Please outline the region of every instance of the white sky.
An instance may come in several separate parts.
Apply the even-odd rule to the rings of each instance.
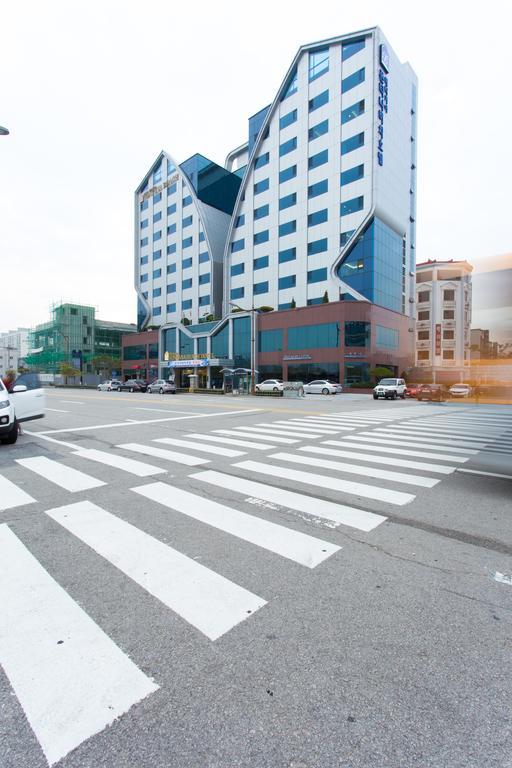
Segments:
[[[62,299],[97,305],[101,319],[135,322],[136,296],[133,287],[133,191],[161,149],[166,149],[179,163],[198,151],[222,165],[228,151],[247,139],[247,118],[271,101],[299,45],[379,24],[402,61],[409,60],[419,78],[417,254],[420,261],[430,258],[469,259],[512,251],[512,57],[510,43],[511,1],[492,0],[482,3],[454,0],[407,1],[261,0],[249,3],[238,0],[192,0],[182,3],[169,0],[19,0],[2,3],[0,17],[0,124],[10,128],[10,137],[0,137],[0,330],[47,321],[51,302]]]

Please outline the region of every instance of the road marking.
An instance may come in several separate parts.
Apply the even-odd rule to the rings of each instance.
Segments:
[[[246,479],[209,470],[189,476],[193,479],[209,483],[217,487],[260,499],[316,517],[352,527],[362,531],[369,532],[386,520],[384,516],[363,510],[294,492]]]
[[[68,410],[46,407],[46,411],[56,412],[63,413],[69,413],[69,411]]]
[[[202,452],[211,453],[222,456],[231,457],[238,457],[246,454],[245,451],[234,450],[206,444],[196,441],[189,441],[181,439],[169,438],[164,438],[154,439],[153,442],[162,443],[184,448],[188,448]]]
[[[287,421],[281,421],[271,422],[275,425],[284,425],[288,428],[298,428],[304,430],[309,430],[323,434],[334,434],[345,429],[339,426],[321,424],[317,421],[313,422],[297,419],[292,419]]]
[[[459,426],[444,425],[436,426],[429,426],[419,425],[408,423],[402,427],[424,433],[443,434],[451,434],[465,438],[472,439],[472,436],[478,439],[487,437],[492,438],[498,437],[504,432],[501,430],[496,430],[490,431],[486,430],[466,429]]]
[[[221,429],[213,430],[214,433],[237,437],[244,437],[256,440],[260,439],[263,440],[270,438],[273,442],[285,444],[291,444],[301,442],[297,439],[284,438],[274,435],[263,435],[255,433]]]
[[[50,437],[46,435],[42,435],[38,432],[34,432],[24,429],[24,433],[42,440],[54,443],[55,444],[64,446],[69,447],[75,450],[77,449],[77,445],[78,444],[59,440]]]
[[[62,428],[55,430],[48,430],[42,431],[38,434],[53,434],[67,432],[74,432],[95,430],[100,429],[115,428],[123,426],[143,425],[188,419],[209,418],[222,416],[235,415],[250,413],[259,413],[263,409],[257,408],[255,409],[237,410],[212,414],[212,413],[188,415],[184,416],[178,416],[160,419],[134,420],[128,423],[125,421],[113,423],[71,428]]]
[[[90,476],[78,470],[66,466],[58,462],[42,456],[23,459],[16,459],[17,463],[70,492],[77,492],[94,488],[106,485],[106,483]]]
[[[269,427],[243,426],[245,427],[235,427],[235,430],[243,430],[245,433],[249,432],[262,433],[265,438],[274,439],[274,435],[279,436],[284,436],[313,439],[320,437],[320,434],[315,435],[314,432],[307,432],[291,430],[287,430],[284,428],[278,428],[272,429]]]
[[[420,439],[425,443],[443,444],[462,447],[477,448],[483,448],[487,443],[482,441],[473,441],[452,439],[441,435],[435,437],[432,435],[427,436],[409,429],[390,428],[376,430],[375,434],[398,438],[402,436],[407,439]]]
[[[438,484],[440,480],[436,478],[432,478],[380,469],[365,465],[347,464],[342,462],[332,461],[325,459],[319,459],[308,456],[304,456],[282,452],[270,455],[271,458],[292,463],[303,464],[310,466],[326,469],[331,469],[338,472],[361,475],[378,479],[430,488]],[[325,454],[325,450],[321,451]]]
[[[387,447],[379,445],[368,445],[358,442],[347,443],[335,440],[325,440],[321,444],[346,448],[353,448],[357,450],[375,451],[376,452],[419,457],[439,460],[442,461],[449,461],[457,463],[463,463],[468,461],[468,457],[459,457],[446,454],[426,453],[428,452],[402,449],[394,447]],[[357,436],[350,436],[357,440],[364,439]]]
[[[84,405],[84,402],[71,400],[60,400],[59,402],[66,404],[73,404]]]
[[[344,439],[362,441],[374,444],[395,445],[433,450],[439,449],[445,452],[463,453],[473,455],[479,454],[479,450],[460,447],[455,447],[436,443],[430,446],[424,442],[416,442],[411,440],[407,440],[396,436],[383,434],[379,435],[374,432],[362,432],[357,435],[349,435]]]
[[[347,451],[328,449],[317,446],[306,446],[298,449],[301,451],[320,454],[324,456],[332,456],[356,460],[360,459],[364,461],[383,464],[391,466],[402,467],[446,474],[452,474],[457,467],[394,458],[378,456],[370,456],[352,451]]]
[[[85,740],[98,733],[159,687],[139,669],[47,572],[6,525],[0,525],[0,602],[2,606],[2,620],[9,631],[0,633],[0,661],[32,729],[50,765],[55,764]]]
[[[299,422],[309,427],[314,427],[314,425],[318,425],[321,429],[326,428],[334,429],[339,432],[340,431],[353,431],[357,428],[353,426],[346,426],[344,422],[332,420],[322,419],[312,419],[308,418]],[[369,426],[369,424],[365,422],[364,426]],[[293,419],[294,423],[298,423],[298,420],[294,420]]]
[[[249,471],[281,478],[294,482],[311,485],[317,488],[326,488],[380,501],[401,505],[407,504],[414,499],[415,495],[398,491],[391,490],[381,487],[369,485],[323,475],[295,470],[288,467],[276,467],[255,461],[248,460],[232,465]]]
[[[118,448],[152,456],[173,462],[188,466],[198,466],[210,462],[210,460],[164,449],[153,446],[149,446],[136,443],[127,443],[115,446]]]
[[[190,412],[179,410],[151,408],[152,407],[137,407],[132,410],[146,411],[166,413],[175,413],[183,415],[198,415],[194,412]]]
[[[249,448],[257,450],[264,450],[275,449],[275,446],[266,444],[260,444],[248,441],[225,437],[220,437],[212,435],[197,433],[186,434],[186,437],[211,441],[211,442],[229,445],[235,445]]]
[[[457,468],[457,472],[462,472],[480,475],[493,477],[512,480],[512,475],[509,475],[484,471],[474,470],[463,468]]]
[[[37,499],[35,499],[23,490],[18,487],[15,483],[0,475],[0,510],[5,510],[26,504],[35,503]]]
[[[332,429],[326,429],[319,427],[315,427],[312,425],[304,425],[289,421],[274,422],[258,423],[254,426],[278,430],[281,431],[285,430],[287,431],[292,430],[301,433],[307,432],[319,436],[332,434],[336,434],[339,430],[334,428]]]
[[[95,449],[81,449],[74,452],[74,455],[125,471],[139,477],[153,476],[153,475],[165,473],[165,469],[129,458]]]
[[[186,621],[213,641],[263,606],[266,601],[105,510],[90,502],[84,501],[78,503],[50,510],[45,513],[60,524]]]
[[[130,489],[141,495],[194,519],[206,524],[312,569],[339,550],[339,546],[237,510],[207,498],[161,483],[156,483]]]

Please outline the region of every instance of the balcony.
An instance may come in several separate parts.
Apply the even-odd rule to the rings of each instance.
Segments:
[[[442,347],[445,349],[454,349],[456,345],[456,340],[452,339],[443,339],[442,343]]]
[[[421,321],[417,320],[416,323],[416,327],[420,329],[426,328],[430,328],[431,322],[430,320],[423,320]]]
[[[417,340],[416,345],[416,349],[422,349],[422,350],[431,348],[431,341],[429,340]]]
[[[458,365],[458,364],[457,360],[444,360],[443,358],[442,363],[442,367],[454,367]]]
[[[418,360],[417,362],[417,366],[420,367],[430,367],[431,363],[430,360]]]
[[[443,328],[452,329],[456,328],[456,321],[454,320],[443,320],[442,323]]]

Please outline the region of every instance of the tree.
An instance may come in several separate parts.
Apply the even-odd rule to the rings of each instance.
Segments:
[[[377,366],[369,370],[370,375],[375,382],[378,382],[380,379],[388,377],[394,377],[393,371],[388,368],[384,366]]]
[[[322,302],[320,303],[329,303],[329,299],[328,292],[326,289],[322,298]]]
[[[294,298],[293,299],[293,296],[290,304],[290,308],[296,308],[296,302]]]
[[[181,321],[181,324],[185,326],[187,326],[191,324],[191,320],[188,318],[187,317],[183,317]]]
[[[274,311],[274,308],[269,306],[262,306],[258,308],[258,311],[265,312],[270,312]]]
[[[65,385],[67,386],[68,377],[80,377],[81,373],[79,369],[78,369],[66,362],[60,362],[59,365],[59,373],[64,377],[65,381]]]
[[[102,354],[94,357],[92,360],[93,365],[96,370],[103,373],[107,378],[111,378],[113,370],[120,371],[122,366],[120,358],[115,358],[106,354]]]

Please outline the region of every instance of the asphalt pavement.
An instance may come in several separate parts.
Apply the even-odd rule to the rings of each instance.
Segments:
[[[4,768],[98,768],[417,768],[511,768],[512,466],[512,406],[377,400],[365,395],[308,396],[299,400],[265,397],[134,394],[48,389],[46,418],[25,424],[16,446],[0,446],[0,765]]]

